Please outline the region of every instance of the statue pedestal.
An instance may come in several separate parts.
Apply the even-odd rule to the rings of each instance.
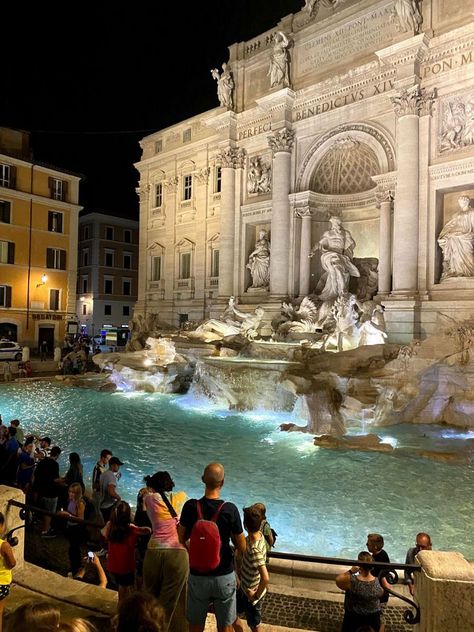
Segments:
[[[253,288],[255,287],[249,287],[246,291],[246,293],[255,295],[259,294],[263,296],[267,296],[269,291],[269,287],[268,286],[266,287],[259,287]]]

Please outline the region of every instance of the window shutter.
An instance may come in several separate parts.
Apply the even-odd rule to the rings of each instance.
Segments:
[[[8,264],[14,264],[15,254],[15,243],[13,242],[8,242]]]
[[[16,188],[16,166],[11,165],[10,168],[10,173],[9,188],[13,189]]]
[[[69,183],[67,181],[63,181],[62,184],[62,200],[64,201],[68,201],[68,187]],[[63,231],[59,231],[57,232],[61,232]]]
[[[48,214],[48,231],[52,231],[53,229],[53,212],[49,211]]]
[[[61,270],[65,270],[66,268],[66,251],[62,250],[60,252],[60,268]]]
[[[50,197],[53,198],[54,186],[54,178],[50,177],[48,177],[48,185],[50,192]]]
[[[12,290],[11,286],[5,286],[5,307],[11,307],[12,295]]]
[[[63,231],[63,215],[62,213],[58,213],[57,216],[57,232],[62,233]]]
[[[46,267],[49,268],[53,268],[54,266],[54,253],[53,249],[49,248],[47,248]]]

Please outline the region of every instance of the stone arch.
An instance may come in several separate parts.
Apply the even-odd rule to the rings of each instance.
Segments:
[[[378,175],[395,170],[395,154],[393,141],[385,130],[380,129],[372,124],[360,123],[342,124],[328,131],[311,146],[302,162],[296,184],[296,192],[310,190],[317,178],[316,171],[319,165],[329,168],[332,164],[337,171],[338,158],[335,154],[346,145],[353,158],[353,168],[359,172],[354,174],[351,181],[354,186],[353,192],[360,192],[374,188],[373,182],[370,184],[370,175]],[[336,179],[332,185],[333,191],[325,190],[320,193],[339,194],[345,194],[350,192],[338,187]],[[331,188],[331,183],[327,179],[325,189]],[[344,172],[339,169],[341,177],[345,176]],[[353,144],[352,150],[348,147]],[[338,161],[343,165],[343,160]],[[375,169],[376,173],[370,173]]]

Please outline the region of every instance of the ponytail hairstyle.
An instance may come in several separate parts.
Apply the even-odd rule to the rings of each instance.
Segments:
[[[120,543],[124,541],[130,531],[131,517],[131,507],[126,501],[120,501],[115,505],[110,518],[111,526],[108,538],[110,542],[116,543]]]
[[[148,487],[159,493],[162,492],[167,492],[171,491],[174,487],[174,483],[168,471],[160,471],[150,476],[145,476],[144,481]]]

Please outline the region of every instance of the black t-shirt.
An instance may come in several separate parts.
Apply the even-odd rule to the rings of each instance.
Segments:
[[[54,481],[55,479],[59,478],[59,465],[57,461],[50,457],[46,457],[36,465],[34,476],[34,490],[37,491],[39,496],[42,497],[53,498],[58,497],[59,487]]]
[[[384,548],[377,553],[372,555],[375,562],[385,562],[389,563],[390,559]],[[383,569],[379,567],[374,567],[371,571],[372,575],[378,578]],[[383,603],[387,602],[389,598],[389,593],[384,590],[384,595],[380,598],[380,602]]]
[[[220,505],[225,504],[220,513],[217,522],[221,540],[220,563],[216,569],[208,573],[201,573],[191,570],[191,574],[195,575],[218,576],[229,574],[233,572],[233,553],[230,543],[231,534],[238,535],[243,532],[240,514],[236,506],[230,502],[202,497],[200,500],[201,508],[204,519],[211,519],[215,514]],[[186,528],[186,540],[190,537],[192,528],[197,520],[197,499],[190,499],[184,504],[180,518],[180,525]]]

